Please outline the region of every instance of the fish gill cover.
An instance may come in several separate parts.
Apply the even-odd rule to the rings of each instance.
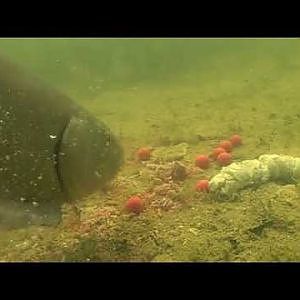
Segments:
[[[0,148],[0,194],[0,207],[3,202],[5,207],[11,206],[12,211],[18,209],[23,212],[23,218],[11,220],[12,224],[22,222],[31,224],[37,221],[43,223],[53,222],[53,217],[59,218],[61,204],[66,201],[74,200],[92,192],[104,185],[116,172],[122,163],[122,151],[120,146],[113,135],[105,125],[96,119],[66,96],[43,84],[36,78],[29,78],[25,72],[4,58],[0,58],[0,133],[1,137]],[[0,217],[5,221],[7,214],[3,213]],[[84,124],[83,128],[78,126],[78,122]],[[89,181],[92,185],[86,185]]]

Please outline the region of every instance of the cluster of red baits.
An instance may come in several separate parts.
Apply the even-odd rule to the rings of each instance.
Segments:
[[[242,141],[240,136],[238,135],[234,135],[228,140],[224,140],[219,143],[218,147],[214,148],[209,156],[205,155],[200,155],[196,157],[195,161],[195,165],[200,168],[203,169],[208,169],[212,160],[217,162],[220,166],[226,166],[230,164],[232,160],[232,156],[231,153],[233,148],[237,146],[241,145]],[[196,185],[196,189],[197,191],[201,191],[208,192],[209,190],[209,181],[207,180],[199,180]]]
[[[210,155],[198,155],[195,160],[195,165],[200,168],[204,170],[209,168],[212,160],[217,162],[221,166],[225,166],[230,164],[232,160],[232,156],[231,153],[233,148],[242,144],[241,136],[237,135],[234,135],[228,140],[221,141],[217,147],[213,149]],[[131,196],[127,201],[125,207],[126,210],[133,213],[138,214],[144,209],[144,202],[142,198],[138,196]],[[137,150],[137,158],[141,161],[145,161],[150,159],[151,155],[151,149],[144,147]],[[196,190],[200,192],[209,192],[209,180],[199,180],[196,185]]]

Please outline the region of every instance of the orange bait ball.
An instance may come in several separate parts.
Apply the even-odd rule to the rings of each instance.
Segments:
[[[219,147],[218,147],[214,149],[213,150],[210,156],[211,156],[212,159],[216,160],[219,154],[227,151],[223,148]]]
[[[218,154],[217,160],[219,164],[219,165],[224,166],[226,166],[230,164],[232,159],[232,155],[229,153],[225,152]]]
[[[195,165],[202,169],[206,169],[209,168],[209,164],[210,164],[208,156],[204,155],[200,155],[196,157],[195,161]]]
[[[224,149],[226,150],[224,151],[231,152],[232,150],[232,146],[233,146],[231,142],[232,141],[225,140],[223,141],[221,141],[219,145],[219,147],[223,148]]]
[[[144,148],[140,148],[137,152],[137,155],[138,159],[143,161],[151,159],[150,158],[151,154],[151,150],[149,148],[143,147]]]
[[[207,180],[199,180],[196,185],[196,191],[201,192],[208,192],[209,190],[209,181]]]
[[[127,201],[125,207],[128,212],[132,212],[133,213],[138,214],[142,212],[144,208],[144,201],[138,196],[131,196]]]
[[[234,147],[237,146],[241,145],[242,144],[242,140],[240,136],[238,135],[233,135],[230,139],[231,142]]]

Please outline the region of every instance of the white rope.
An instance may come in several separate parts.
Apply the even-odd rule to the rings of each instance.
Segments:
[[[246,160],[241,162],[233,163],[230,165],[222,168],[221,172],[212,178],[209,183],[210,191],[224,198],[230,198],[236,194],[239,191],[247,187],[253,186],[257,186],[269,181],[297,182],[300,178],[300,159],[285,155],[280,155],[273,154],[269,155],[261,155],[258,159],[250,160]]]

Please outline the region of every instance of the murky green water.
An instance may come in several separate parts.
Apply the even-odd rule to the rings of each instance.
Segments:
[[[209,154],[220,140],[227,139],[233,134],[240,134],[244,144],[233,151],[233,162],[254,159],[263,154],[279,154],[300,157],[300,39],[295,39],[72,39],[1,39],[0,44],[0,53],[24,67],[27,71],[68,95],[109,126],[118,138],[125,152],[125,163],[106,193],[98,193],[77,204],[81,210],[80,220],[74,221],[71,214],[66,213],[65,221],[57,227],[32,227],[2,232],[0,260],[83,260],[118,261],[122,260],[163,261],[195,261],[300,260],[299,237],[300,200],[297,184],[286,184],[271,181],[261,185],[241,190],[234,201],[217,201],[213,196],[196,193],[194,186],[198,179],[210,179],[221,171],[221,167],[213,162],[208,170],[201,170],[194,167],[195,157],[200,154]],[[179,182],[167,181],[168,174],[160,173],[152,169],[169,168],[168,163],[158,163],[154,160],[143,164],[136,160],[136,149],[145,146],[168,151],[172,146],[187,143],[187,151],[180,160],[188,172],[188,177]],[[136,217],[123,211],[128,197],[137,194],[146,199],[145,211]]]

